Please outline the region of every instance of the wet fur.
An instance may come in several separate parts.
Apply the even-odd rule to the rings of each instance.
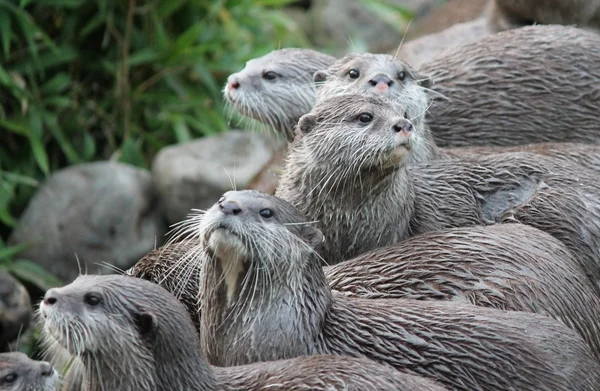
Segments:
[[[282,225],[281,220],[261,221],[251,214],[259,209],[250,206],[238,215],[224,215],[216,205],[208,211],[202,220],[201,237],[206,248],[202,270],[202,343],[209,361],[220,366],[230,366],[268,360],[293,358],[304,355],[333,354],[368,358],[435,379],[455,390],[505,390],[511,388],[522,390],[594,390],[600,380],[599,365],[578,335],[558,322],[541,315],[487,309],[457,302],[420,301],[407,299],[385,300],[348,298],[331,292],[321,268],[321,261],[313,246],[314,232],[310,228],[300,232],[297,225]],[[230,260],[214,255],[222,252],[214,248],[213,235],[223,229],[228,231],[228,240],[218,243],[238,249],[245,266],[245,274],[236,287],[235,302],[225,301],[223,268]],[[230,192],[224,196],[244,206],[244,198]],[[280,201],[275,201],[277,213],[289,215],[294,209],[282,210]],[[264,242],[265,235],[276,241]],[[261,205],[269,205],[262,198]]]
[[[57,372],[53,369],[49,363],[45,362],[36,361],[19,352],[12,352],[10,353],[0,353],[0,391],[55,391],[59,379]],[[17,376],[15,381],[11,383],[5,382],[5,377],[13,374]]]
[[[287,137],[289,141],[293,140],[295,126],[299,117],[310,109],[314,103],[314,87],[312,76],[314,72],[327,67],[335,58],[313,50],[307,49],[287,48],[273,51],[266,55],[249,61],[240,72],[230,75],[228,79],[236,81],[240,84],[239,88],[233,92],[224,87],[223,93],[228,102],[232,104],[241,114],[263,122]],[[273,80],[266,80],[261,76],[268,71],[276,72],[278,76]],[[268,88],[270,93],[264,93]]]
[[[52,293],[59,299],[60,313],[46,312],[50,318],[45,327],[47,335],[59,336],[58,341],[67,342],[62,336],[65,327],[74,327],[69,338],[74,338],[69,345],[69,350],[83,354],[85,362],[92,360],[95,365],[88,366],[87,381],[91,384],[85,389],[120,390],[204,390],[297,390],[308,389],[328,391],[361,390],[410,390],[414,386],[427,391],[445,391],[442,387],[429,380],[396,371],[392,368],[366,360],[332,356],[302,357],[294,360],[264,363],[232,368],[211,368],[200,353],[199,342],[192,323],[181,303],[163,288],[147,281],[119,276],[81,276],[73,283]],[[73,314],[85,289],[96,292],[102,292],[108,306],[121,309],[121,313],[113,312],[103,320],[101,315],[88,312],[84,321],[78,314]],[[144,318],[145,314],[150,314],[156,323],[149,324]],[[118,327],[112,331],[117,337],[109,337],[107,327]],[[113,347],[103,347],[103,342],[121,344]],[[111,341],[101,340],[101,338],[120,339]],[[112,361],[102,354],[111,354]],[[302,369],[304,373],[298,374],[297,369]]]
[[[382,97],[354,95],[332,97],[327,105],[320,105],[300,120],[299,129],[304,129],[292,144],[276,195],[291,203],[311,221],[319,221],[326,238],[323,254],[329,263],[336,263],[373,249],[398,242],[417,234],[440,229],[509,222],[521,222],[548,232],[572,250],[594,283],[600,281],[600,183],[596,174],[580,167],[541,156],[525,153],[508,153],[470,159],[455,159],[430,161],[426,152],[420,157],[415,155],[436,147],[412,148],[401,162],[386,168],[393,133],[389,124],[396,120],[388,114],[405,110]],[[355,112],[372,112],[377,120],[371,129],[356,123]],[[419,118],[414,118],[414,140],[427,140],[427,135],[419,134],[424,128]],[[337,117],[322,121],[323,114],[332,116],[330,106],[353,105],[337,112]]]
[[[579,333],[589,344],[596,356],[600,358],[600,331],[596,323],[600,316],[600,303],[595,290],[576,260],[563,244],[548,234],[534,228],[519,224],[500,224],[487,227],[458,228],[422,234],[395,245],[370,251],[348,261],[323,269],[331,289],[349,296],[367,298],[405,298],[421,300],[454,300],[497,309],[541,313],[559,320]],[[167,245],[143,258],[126,273],[131,276],[148,279],[165,287],[185,302],[197,301],[200,273],[189,273],[183,282],[176,273],[168,273],[171,268],[182,269],[178,259],[183,259],[182,252],[192,254],[199,249],[194,239],[184,242]],[[201,266],[197,256],[184,257],[199,270]],[[187,310],[199,319],[200,309],[197,305]]]
[[[432,86],[434,102],[428,113],[427,120],[438,146],[513,146],[539,142],[569,142],[600,143],[600,128],[598,124],[600,107],[600,35],[567,26],[531,26],[499,33],[456,48],[424,64],[419,71],[432,77],[434,81]]]

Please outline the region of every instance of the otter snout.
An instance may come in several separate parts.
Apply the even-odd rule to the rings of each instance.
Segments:
[[[237,215],[241,213],[242,211],[241,207],[236,201],[232,200],[228,200],[223,198],[218,201],[218,206],[220,211],[226,215]]]
[[[53,289],[50,289],[46,292],[43,300],[43,304],[48,305],[52,305],[56,303],[57,301],[57,292],[56,288],[51,288]]]
[[[238,80],[237,76],[233,75],[232,75],[228,77],[227,82],[227,89],[230,90],[234,90],[239,88],[240,86],[239,80]]]
[[[54,375],[54,370],[53,366],[49,363],[44,361],[40,363],[41,375],[45,377],[49,377]]]
[[[412,130],[413,130],[413,126],[410,121],[406,119],[402,119],[392,126],[394,132],[397,133],[402,134],[409,135]]]
[[[379,74],[374,77],[368,82],[373,88],[374,86],[376,91],[387,92],[387,91],[393,84],[394,83],[392,79],[391,80],[388,76],[381,74]]]

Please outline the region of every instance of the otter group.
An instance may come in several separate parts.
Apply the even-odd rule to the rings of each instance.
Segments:
[[[353,53],[339,59],[309,49],[281,49],[247,63],[241,72],[231,75],[223,91],[228,102],[243,115],[258,119],[290,141],[282,174],[269,193],[254,190],[228,191],[207,211],[189,217],[177,230],[187,238],[173,241],[147,255],[122,276],[82,275],[67,286],[47,290],[37,315],[54,362],[71,369],[64,376],[63,390],[393,390],[600,390],[600,144],[600,35],[573,27],[541,25],[511,29],[456,48],[416,68],[390,54]],[[584,5],[570,1],[580,9],[546,9],[543,2],[492,1],[489,12],[512,28],[530,21],[576,21],[593,28],[595,15],[582,13]],[[0,390],[54,390],[58,374],[49,363],[38,363],[23,356],[0,356]]]

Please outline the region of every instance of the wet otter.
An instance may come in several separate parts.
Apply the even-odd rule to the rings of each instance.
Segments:
[[[0,353],[0,391],[55,391],[58,380],[58,374],[50,364],[46,362],[35,361],[24,354],[19,352],[13,352],[9,353]]]
[[[600,301],[595,290],[576,260],[563,244],[548,234],[534,228],[520,224],[499,224],[485,227],[457,228],[421,234],[395,245],[370,251],[348,261],[323,269],[330,288],[347,295],[366,298],[406,298],[424,300],[452,300],[465,301],[478,306],[509,310],[542,313],[560,320],[578,332],[589,344],[596,356],[600,358],[600,336],[595,325],[600,317]],[[199,242],[195,237],[185,241],[164,246],[143,258],[125,274],[150,280],[165,287],[185,302],[191,315],[199,321],[200,309],[197,303],[202,258],[195,256],[199,249]],[[268,196],[252,191],[234,193],[242,204],[256,202]],[[281,220],[283,226],[304,220],[296,210],[294,220]],[[290,249],[282,248],[279,252],[288,253]],[[189,225],[201,224],[199,219]],[[272,212],[279,215],[278,208]]]
[[[489,2],[488,6],[486,10],[486,15],[497,32],[525,25],[538,24],[547,24],[576,25],[579,27],[588,27],[596,29],[600,29],[600,1],[596,0],[529,0],[525,1],[521,0],[494,0]]]
[[[576,256],[594,283],[600,281],[600,182],[595,172],[542,156],[525,153],[508,153],[470,159],[450,159],[408,164],[417,161],[427,161],[427,155],[435,146],[424,146],[427,131],[419,115],[424,111],[418,106],[402,106],[381,96],[352,94],[334,97],[322,102],[300,120],[298,128],[300,132],[291,147],[276,195],[296,206],[310,221],[319,221],[326,237],[323,253],[328,262],[335,263],[375,248],[399,242],[415,234],[446,228],[517,221],[546,231],[564,243]]]
[[[223,91],[225,97],[241,114],[258,120],[270,126],[287,137],[289,141],[293,140],[293,130],[299,117],[308,111],[314,102],[314,87],[312,81],[312,76],[315,71],[328,67],[336,58],[310,49],[287,48],[273,51],[264,56],[248,61],[244,69],[229,76]],[[293,91],[292,95],[287,91]],[[266,89],[269,93],[265,94]]]
[[[8,350],[9,343],[17,339],[20,334],[28,328],[33,312],[29,294],[23,285],[9,273],[0,268],[0,352]]]
[[[204,248],[201,298],[202,312],[202,344],[211,363],[222,366],[293,357],[309,354],[336,354],[368,358],[430,377],[455,390],[485,389],[490,390],[594,390],[600,383],[600,367],[578,335],[560,323],[545,316],[483,308],[457,302],[392,299],[385,300],[348,298],[330,291],[321,268],[321,260],[315,250],[323,238],[319,230],[296,216],[294,208],[277,198],[265,196],[249,200],[229,191],[205,214],[201,222],[200,235]]]
[[[81,357],[85,367],[85,390],[227,390],[242,389],[253,390],[304,389],[327,390],[364,389],[407,390],[417,387],[432,391],[445,390],[431,381],[362,359],[356,360],[330,356],[304,357],[281,362],[263,363],[234,368],[211,368],[201,354],[197,335],[184,307],[175,297],[159,286],[144,280],[112,275],[99,276],[83,275],[67,286],[48,290],[40,307],[40,312],[44,322],[44,332],[51,343],[57,342],[72,354]],[[298,368],[303,369],[303,374],[297,375]]]

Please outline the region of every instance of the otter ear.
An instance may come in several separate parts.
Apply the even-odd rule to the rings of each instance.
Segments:
[[[148,335],[153,332],[156,326],[156,320],[154,315],[146,312],[142,312],[135,315],[135,323],[138,330],[141,335]]]
[[[298,128],[303,134],[307,134],[310,133],[315,126],[317,122],[317,119],[315,115],[311,114],[304,114],[299,120],[298,124]]]
[[[327,71],[321,70],[320,71],[316,71],[313,75],[313,81],[317,83],[326,81],[328,75]]]
[[[314,249],[316,249],[321,246],[325,242],[325,238],[322,232],[317,228],[310,224],[306,224],[303,231],[302,235],[308,245]]]

